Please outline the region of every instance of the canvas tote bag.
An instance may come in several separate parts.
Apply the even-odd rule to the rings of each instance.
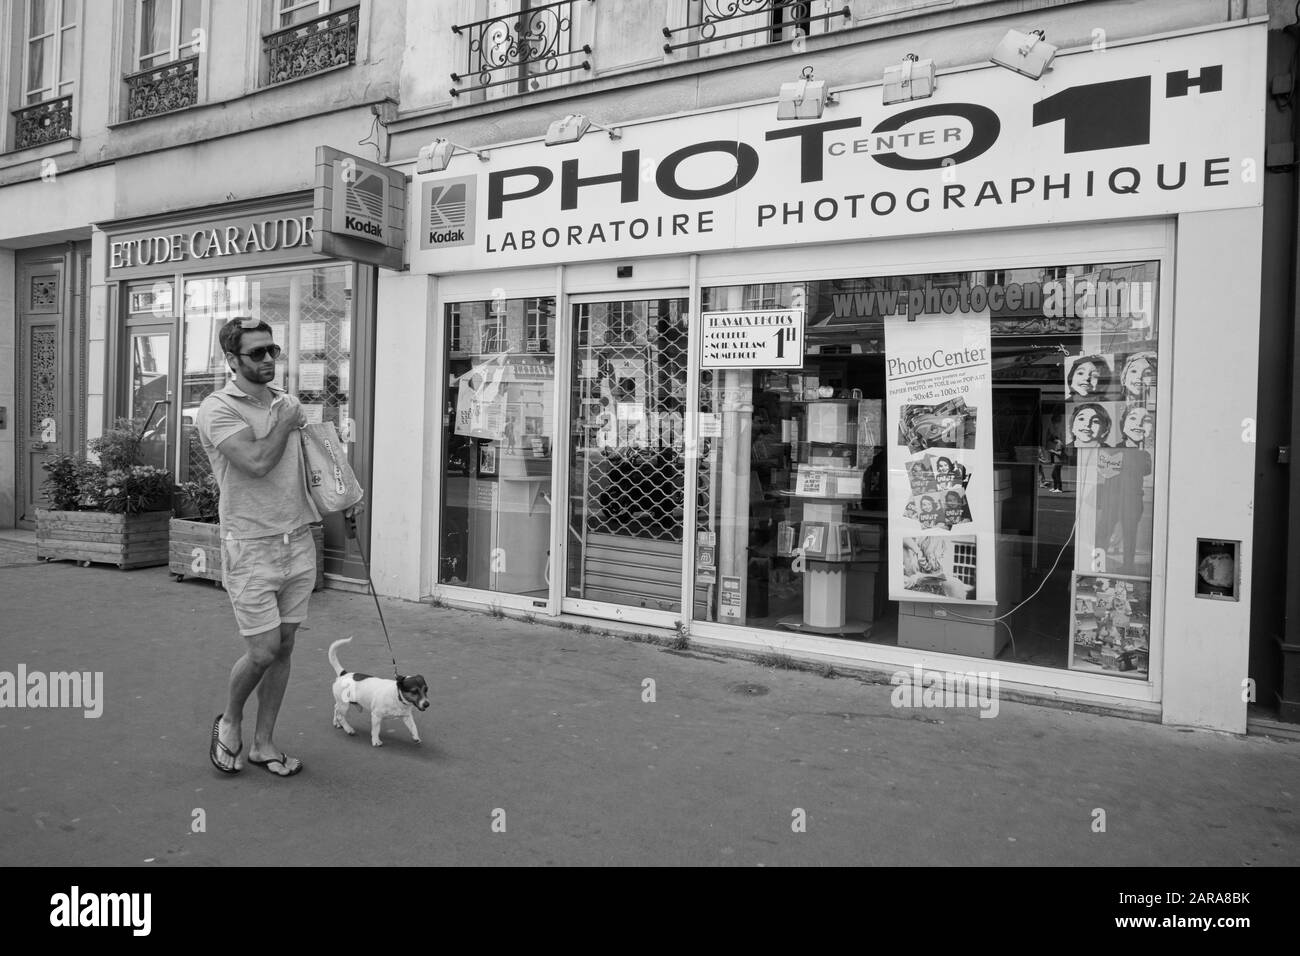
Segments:
[[[300,433],[308,492],[321,515],[342,511],[356,505],[365,495],[348,462],[346,447],[340,439],[333,422],[307,424],[300,429]]]

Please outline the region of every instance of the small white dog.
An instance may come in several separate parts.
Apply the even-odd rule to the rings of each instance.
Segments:
[[[370,713],[372,746],[381,746],[380,733],[382,718],[398,717],[403,720],[415,743],[420,744],[421,740],[413,715],[413,709],[426,710],[430,705],[426,680],[420,675],[406,676],[395,679],[384,679],[358,672],[350,674],[341,667],[336,651],[337,646],[350,642],[352,637],[334,641],[327,650],[331,666],[338,677],[333,683],[334,709],[333,724],[352,736],[356,732],[346,719],[347,707],[352,706]]]

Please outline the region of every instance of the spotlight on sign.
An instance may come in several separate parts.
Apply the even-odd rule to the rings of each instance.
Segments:
[[[555,146],[579,141],[593,127],[607,132],[611,140],[621,139],[621,130],[617,128],[609,128],[596,123],[583,114],[569,114],[564,117],[551,123],[547,131],[545,142],[545,146]]]
[[[1057,51],[1057,47],[1045,41],[1045,32],[1039,29],[1027,34],[1014,30],[1010,30],[998,45],[991,57],[992,62],[1033,79],[1039,79],[1049,67]]]
[[[486,161],[490,154],[486,151],[479,151],[460,146],[442,138],[438,138],[432,143],[419,149],[415,173],[425,173],[440,172],[446,169],[452,157],[458,154],[472,154],[477,156],[480,161]]]
[[[927,98],[933,95],[935,88],[935,67],[932,59],[921,60],[914,54],[907,54],[902,63],[895,66],[887,67],[884,73],[883,94],[883,105],[889,105]]]
[[[834,94],[827,91],[825,81],[813,79],[814,71],[812,66],[804,68],[798,81],[782,84],[778,97],[777,120],[820,119],[826,106],[836,103]]]

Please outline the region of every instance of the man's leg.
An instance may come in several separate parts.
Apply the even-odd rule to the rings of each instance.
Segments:
[[[240,747],[242,739],[242,719],[245,703],[255,687],[259,687],[278,654],[281,641],[282,625],[267,631],[245,637],[249,649],[235,664],[231,672],[227,704],[219,728],[219,740],[232,752]],[[245,765],[245,753],[240,752],[234,763],[238,769]],[[280,696],[284,695],[282,684]]]
[[[279,757],[282,751],[273,744],[273,733],[290,674],[290,661],[299,624],[282,623],[278,628],[276,647],[271,660],[257,688],[258,700],[258,710],[252,748],[249,756],[258,761]],[[291,771],[298,761],[290,756],[285,771]]]

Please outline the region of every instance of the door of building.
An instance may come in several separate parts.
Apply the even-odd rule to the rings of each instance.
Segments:
[[[173,337],[173,321],[127,326],[128,373],[125,401],[126,416],[134,422],[141,437],[139,458],[142,464],[168,469],[172,467],[175,445],[174,431],[171,420],[175,385],[172,349]]]
[[[683,554],[686,390],[688,363],[688,299],[682,291],[642,294],[630,299],[575,302],[572,307],[573,350],[571,376],[566,566],[563,611],[668,625],[681,616]]]
[[[16,412],[13,425],[16,438],[16,522],[19,527],[34,528],[37,508],[46,506],[41,490],[46,476],[41,464],[57,455],[76,451],[71,419],[73,401],[71,368],[73,361],[68,352],[68,270],[64,255],[24,258],[18,260],[16,298],[18,371]]]

